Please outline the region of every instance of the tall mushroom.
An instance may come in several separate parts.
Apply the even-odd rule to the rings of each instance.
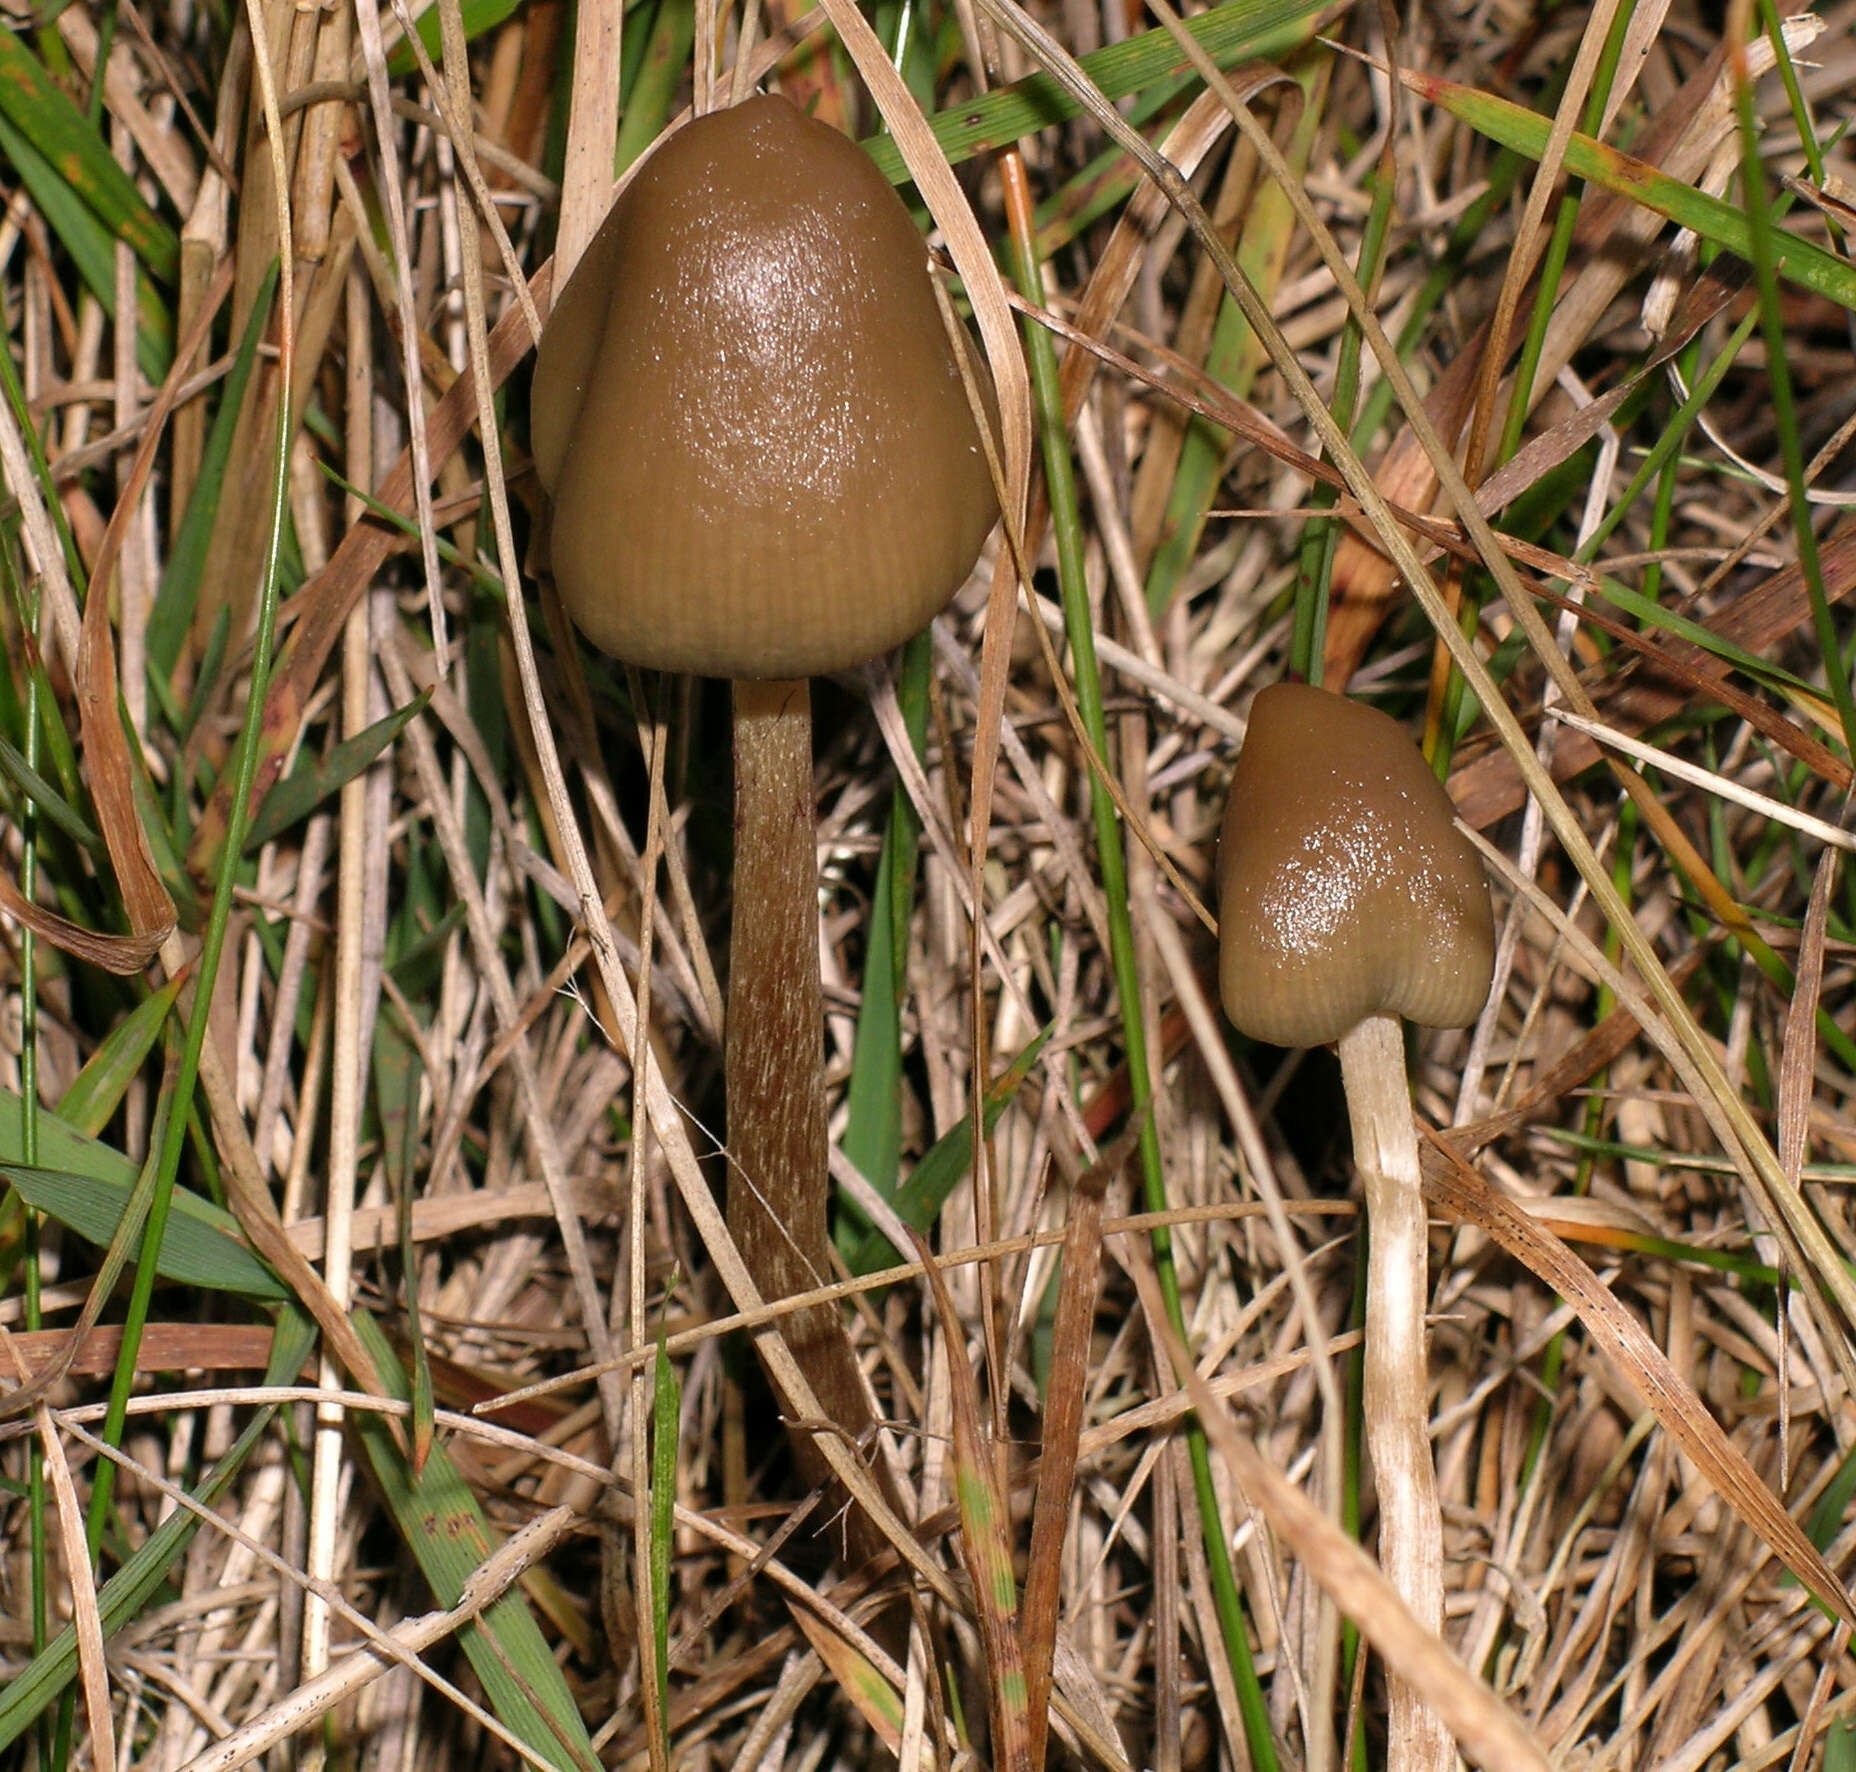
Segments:
[[[1309,686],[1279,683],[1258,694],[1231,783],[1218,858],[1222,1000],[1239,1031],[1271,1044],[1297,1048],[1337,1041],[1371,1237],[1365,1330],[1364,1424],[1379,1497],[1381,1564],[1421,1625],[1436,1633],[1443,1622],[1441,1526],[1428,1428],[1426,1220],[1399,1018],[1430,1026],[1462,1026],[1475,1018],[1487,998],[1493,966],[1493,924],[1487,885],[1474,849],[1454,827],[1452,803],[1402,728],[1380,711]],[[1408,1685],[1391,1681],[1388,1766],[1394,1772],[1451,1772],[1455,1753],[1449,1734]]]
[[[556,304],[537,355],[531,435],[538,474],[552,500],[551,559],[561,599],[581,630],[600,649],[636,665],[733,679],[736,792],[734,893],[725,1053],[730,1229],[759,1292],[771,1301],[813,1288],[828,1276],[828,1189],[809,676],[848,668],[894,647],[926,624],[967,577],[996,515],[996,501],[962,377],[931,283],[926,247],[897,194],[848,138],[770,95],[692,122],[656,149],[614,205]],[[840,1317],[823,1306],[787,1320],[790,1349],[832,1421],[855,1438],[872,1419]],[[824,1462],[805,1433],[795,1437],[808,1476],[821,1476]]]

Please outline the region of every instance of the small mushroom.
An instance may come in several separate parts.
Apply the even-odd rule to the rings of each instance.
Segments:
[[[1441,1524],[1428,1431],[1426,1222],[1400,1018],[1431,1026],[1462,1026],[1474,1019],[1487,999],[1493,968],[1493,922],[1487,885],[1474,849],[1454,827],[1452,802],[1402,728],[1380,711],[1312,687],[1280,683],[1258,694],[1231,782],[1218,859],[1221,991],[1227,1014],[1240,1031],[1260,1041],[1293,1048],[1337,1041],[1371,1237],[1365,1324],[1364,1416],[1380,1507],[1381,1564],[1420,1624],[1435,1634],[1443,1621]],[[1451,1772],[1456,1760],[1449,1734],[1409,1686],[1393,1679],[1387,1765],[1394,1772]]]
[[[809,676],[849,668],[892,648],[928,623],[969,574],[998,509],[960,368],[936,299],[925,245],[898,196],[860,148],[773,95],[695,120],[656,149],[614,205],[557,302],[538,353],[531,404],[536,470],[553,503],[549,550],[560,596],[578,626],[598,648],[637,665],[734,679],[736,845],[725,1063],[729,1151],[728,1224],[757,1287],[770,1302],[814,1287],[828,1276],[828,1183]],[[831,1420],[855,1439],[872,1418],[838,1313],[826,1307],[787,1320],[786,1340]],[[808,1433],[795,1437],[810,1477],[823,1470]]]

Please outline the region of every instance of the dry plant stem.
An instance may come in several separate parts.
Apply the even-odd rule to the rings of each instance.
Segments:
[[[1387,1576],[1423,1630],[1437,1635],[1443,1622],[1441,1521],[1428,1430],[1428,1366],[1424,1325],[1428,1261],[1425,1207],[1400,1024],[1393,1017],[1373,1015],[1342,1037],[1339,1048],[1357,1165],[1364,1185],[1370,1241],[1364,1340],[1364,1419],[1380,1514],[1380,1562]],[[1440,1720],[1405,1681],[1388,1675],[1390,1709],[1387,1766],[1390,1772],[1453,1772],[1455,1744]]]
[[[735,871],[725,1058],[728,1151],[727,1223],[757,1290],[768,1303],[811,1290],[830,1279],[827,1219],[828,1169],[809,687],[804,679],[734,683]],[[834,1306],[822,1306],[785,1319],[784,1337],[829,1419],[855,1441],[873,1421],[842,1321]],[[810,1430],[794,1430],[795,1449],[809,1483],[830,1479]]]

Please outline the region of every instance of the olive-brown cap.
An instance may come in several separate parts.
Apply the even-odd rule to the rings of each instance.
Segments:
[[[798,677],[842,669],[890,649],[928,623],[966,578],[998,510],[957,361],[931,285],[927,249],[899,197],[855,143],[771,95],[690,123],[654,152],[613,207],[557,302],[537,355],[531,432],[538,475],[553,499],[551,563],[564,604],[595,646],[637,665],[731,677]]]
[[[1452,802],[1402,727],[1376,709],[1303,684],[1277,684],[1257,695],[1232,779],[1218,857],[1222,999],[1239,1031],[1271,1044],[1297,1048],[1335,1041],[1372,1015],[1389,1015],[1431,1026],[1462,1026],[1475,1018],[1487,998],[1493,967],[1493,921],[1487,884],[1476,851],[1454,827]]]

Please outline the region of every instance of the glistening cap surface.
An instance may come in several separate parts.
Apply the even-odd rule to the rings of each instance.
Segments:
[[[1451,800],[1400,725],[1373,708],[1309,686],[1278,683],[1257,695],[1231,784],[1218,859],[1222,999],[1233,1024],[1252,1038],[1291,1048],[1334,1042],[1371,1015],[1387,1014],[1431,1026],[1461,1026],[1476,1018],[1488,995],[1493,967],[1493,921],[1486,881],[1476,851],[1454,828]]]
[[[956,358],[934,297],[925,247],[898,196],[855,144],[778,97],[762,97],[689,124],[655,151],[609,214],[556,305],[539,350],[531,407],[536,470],[555,501],[550,550],[562,601],[595,646],[637,664],[718,676],[790,678],[841,669],[886,651],[926,625],[967,577],[997,510]]]

